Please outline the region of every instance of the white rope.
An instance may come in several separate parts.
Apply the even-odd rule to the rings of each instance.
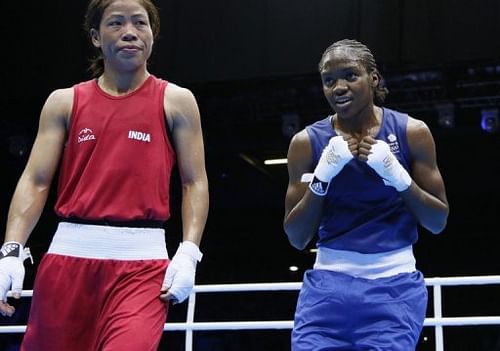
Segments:
[[[195,286],[193,290],[198,293],[215,292],[231,292],[254,291],[284,291],[288,290],[292,291],[301,289],[302,283],[300,282],[294,282],[292,283],[259,283],[237,284],[223,284],[203,285],[199,285]]]
[[[303,283],[299,282],[292,282],[288,283],[264,283],[195,285],[188,300],[188,309],[185,323],[165,323],[164,331],[186,331],[186,351],[192,350],[193,331],[241,330],[293,329],[293,321],[289,320],[279,321],[245,321],[223,322],[194,322],[196,295],[200,293],[218,293],[268,291],[299,291]],[[436,351],[444,351],[443,327],[482,325],[500,325],[500,316],[451,317],[442,317],[442,305],[441,286],[488,285],[500,284],[500,275],[486,276],[443,277],[425,278],[426,286],[433,286],[433,298],[434,316],[425,319],[424,326],[429,327],[435,327],[436,333]],[[27,330],[25,325],[17,326],[0,326],[0,333],[23,333]],[[21,297],[32,297],[33,290],[23,290]],[[12,296],[10,291],[7,296]]]
[[[443,277],[425,278],[426,285],[430,286],[430,285],[434,286],[435,285],[448,286],[471,285],[481,285],[500,284],[500,275],[489,275],[487,276],[475,276],[453,277]]]
[[[164,329],[166,331],[182,331],[186,330],[191,331],[206,331],[229,330],[259,330],[282,329],[292,329],[293,325],[293,321],[253,321],[249,322],[243,321],[237,321],[235,322],[205,322],[183,323],[166,323]]]
[[[478,317],[453,317],[431,318],[426,318],[423,326],[456,326],[489,325],[500,325],[500,316],[482,316]]]
[[[288,321],[279,321],[229,322],[212,322],[172,323],[166,323],[164,327],[164,331],[205,331],[228,330],[252,330],[289,329],[293,329],[293,321]],[[459,326],[482,325],[500,325],[500,316],[484,316],[482,317],[454,317],[432,318],[426,318],[424,324],[425,327],[440,326]],[[0,326],[0,333],[24,333],[26,329],[25,325],[21,326]]]
[[[437,281],[433,288],[433,296],[434,316],[437,320],[442,318],[442,303],[441,284],[440,286]],[[436,347],[436,351],[443,351],[444,347],[443,330],[442,325],[436,325],[435,330]],[[424,323],[425,326],[425,320]]]

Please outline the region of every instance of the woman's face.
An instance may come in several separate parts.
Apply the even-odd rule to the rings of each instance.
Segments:
[[[332,108],[340,118],[350,118],[355,117],[373,105],[374,89],[377,86],[379,78],[377,74],[373,73],[368,73],[356,54],[354,50],[340,48],[327,53],[324,58],[320,73],[323,85],[323,91],[326,98]]]
[[[129,71],[145,65],[151,54],[153,43],[153,35],[150,24],[147,11],[137,0],[115,0],[104,11],[98,31],[94,29],[91,30],[92,41],[94,45],[101,50],[105,63],[106,67],[110,65],[115,69]]]

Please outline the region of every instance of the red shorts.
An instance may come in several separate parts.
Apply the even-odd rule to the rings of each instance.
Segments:
[[[158,347],[166,320],[168,306],[159,299],[161,286],[169,259],[149,259],[139,260],[101,259],[55,254],[49,251],[42,260],[35,279],[34,290],[28,324],[21,348],[22,351],[44,350],[59,351],[110,351],[115,350],[156,351]]]

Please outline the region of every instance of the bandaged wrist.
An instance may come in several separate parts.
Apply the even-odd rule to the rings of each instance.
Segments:
[[[30,259],[33,264],[33,259],[30,252],[29,248],[23,248],[22,244],[16,241],[9,241],[4,243],[0,249],[0,259],[2,259],[6,257],[15,257],[23,261],[28,258],[30,258]]]
[[[203,256],[197,245],[190,241],[183,241],[179,246],[177,251],[176,254],[180,254],[178,253],[184,254],[190,257],[194,260],[198,262],[200,262]]]
[[[7,257],[14,257],[18,258],[21,257],[21,254],[23,250],[23,245],[18,242],[14,241],[8,241],[10,242],[5,242],[2,246],[0,250],[0,259]]]
[[[314,171],[314,176],[323,183],[331,181],[353,157],[347,142],[340,136],[335,136],[330,139],[327,145],[323,150]]]
[[[406,169],[401,166],[400,172],[399,176],[394,179],[391,181],[391,185],[399,192],[405,191],[406,190],[410,187],[412,180],[411,176],[409,174],[406,170]]]
[[[324,196],[327,194],[330,184],[330,182],[326,182],[322,181],[315,176],[313,176],[313,178],[309,184],[309,189],[315,194],[319,196]]]
[[[377,143],[372,146],[371,152],[368,156],[367,164],[376,171],[377,174],[382,178],[385,185],[394,187],[399,192],[406,190],[411,184],[412,180],[408,172],[401,164],[393,153],[392,153],[388,144],[381,140],[377,140]]]

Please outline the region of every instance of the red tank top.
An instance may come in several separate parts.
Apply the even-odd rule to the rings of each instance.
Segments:
[[[133,220],[146,220],[165,221],[170,217],[169,200],[169,188],[171,172],[175,161],[175,154],[167,135],[165,115],[163,105],[166,82],[151,75],[138,90],[123,96],[111,96],[98,87],[96,79],[80,83],[74,86],[74,98],[68,138],[66,144],[59,176],[58,195],[54,211],[63,218],[75,217],[90,220],[128,221]]]

